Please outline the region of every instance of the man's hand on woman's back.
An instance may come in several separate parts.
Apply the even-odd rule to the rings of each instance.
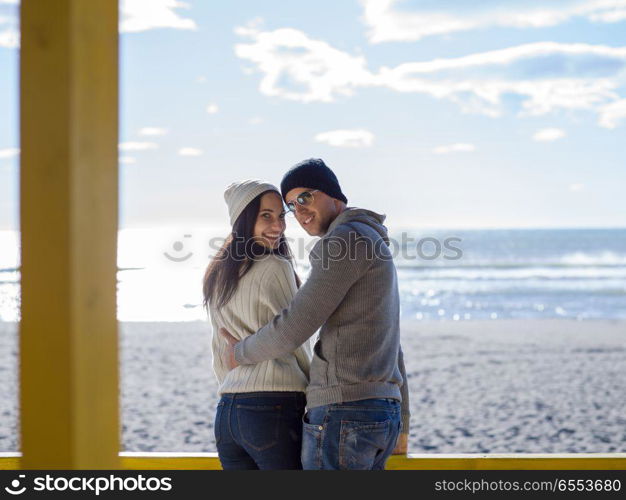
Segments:
[[[224,357],[223,361],[230,371],[239,366],[239,365],[235,359],[234,352],[234,348],[238,341],[236,338],[231,335],[229,331],[224,328],[220,328],[219,333],[227,342],[227,347],[224,353]]]

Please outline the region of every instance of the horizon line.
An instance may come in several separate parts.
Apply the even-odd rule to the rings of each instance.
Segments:
[[[626,230],[626,225],[620,226],[570,226],[566,225],[560,226],[444,226],[426,226],[402,224],[393,225],[383,224],[388,228],[395,230],[402,230],[406,229],[419,230],[479,230]],[[118,231],[129,230],[199,230],[203,231],[208,230],[229,230],[229,226],[225,225],[168,225],[159,226],[140,226],[118,227]],[[20,229],[10,228],[0,228],[0,232],[20,233]],[[301,228],[295,228],[298,230],[304,230]]]

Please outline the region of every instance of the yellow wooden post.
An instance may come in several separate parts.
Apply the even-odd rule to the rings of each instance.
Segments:
[[[20,367],[21,443],[23,468],[100,469],[119,467],[118,369],[116,306],[117,178],[118,76],[118,0],[21,0],[21,179],[22,295],[20,337],[21,362]]]

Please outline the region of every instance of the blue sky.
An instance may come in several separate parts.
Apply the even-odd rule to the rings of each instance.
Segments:
[[[451,228],[492,227],[626,227],[626,16],[626,0],[484,1],[477,7],[461,1],[323,0],[317,2],[126,0],[121,3],[120,227],[195,226],[223,225],[227,216],[222,194],[227,183],[246,178],[264,178],[277,184],[288,167],[307,157],[321,157],[336,171],[351,204],[388,214],[388,225]],[[0,0],[0,229],[18,228],[18,88],[17,5],[14,0]]]

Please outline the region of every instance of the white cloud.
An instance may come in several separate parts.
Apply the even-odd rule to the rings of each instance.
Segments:
[[[207,83],[208,80],[206,76],[198,76],[195,81],[197,83],[202,84]]]
[[[0,0],[0,48],[6,48],[11,49],[18,48],[20,43],[20,36],[18,22],[18,2],[16,1]]]
[[[555,128],[548,128],[542,129],[537,131],[533,136],[533,140],[540,142],[552,142],[563,138],[567,135],[563,130]]]
[[[6,159],[15,157],[19,156],[20,152],[20,148],[6,148],[4,149],[0,149],[0,159]]]
[[[468,143],[456,143],[450,145],[440,146],[433,149],[433,153],[438,154],[447,154],[455,152],[474,152],[476,149],[475,145]]]
[[[119,151],[138,151],[149,150],[158,148],[158,144],[150,142],[125,142],[119,144]]]
[[[190,147],[184,147],[179,150],[178,153],[181,156],[190,156],[195,157],[200,156],[204,153],[203,152],[202,150]]]
[[[358,88],[373,87],[384,87],[400,92],[420,93],[456,103],[464,113],[479,113],[493,117],[500,116],[505,110],[505,96],[519,96],[521,115],[542,115],[559,110],[587,110],[596,111],[620,98],[617,90],[626,83],[626,47],[611,47],[599,45],[538,42],[497,50],[472,54],[463,57],[404,63],[393,67],[382,67],[377,71],[369,71],[365,57],[352,55],[334,48],[325,42],[312,39],[298,30],[286,28],[268,32],[260,32],[251,28],[238,28],[237,33],[252,38],[251,43],[236,45],[235,52],[241,58],[251,62],[262,75],[259,87],[260,93],[303,102],[331,102],[340,96],[351,96]]]
[[[12,27],[10,27],[0,32],[0,48],[7,48],[11,49],[19,47],[20,43],[20,35],[18,30]]]
[[[598,122],[600,126],[611,129],[616,128],[621,121],[626,119],[626,99],[622,99],[608,104],[600,109],[599,122]]]
[[[626,48],[617,48],[584,44],[564,44],[553,42],[539,42],[498,50],[474,54],[463,57],[402,64],[392,69],[381,68],[380,78],[385,85],[398,91],[427,93],[438,98],[446,98],[460,105],[464,112],[475,112],[498,117],[502,112],[502,97],[508,94],[522,97],[522,114],[541,115],[560,109],[592,109],[618,98],[616,90],[626,68]]]
[[[264,122],[264,119],[261,117],[256,116],[258,117],[251,117],[248,121],[249,124],[252,125],[256,125],[260,124]]]
[[[127,156],[122,156],[124,157],[119,157],[118,162],[118,163],[123,164],[135,164],[136,162],[136,158]]]
[[[447,10],[445,5],[434,9],[398,10],[400,0],[360,0],[363,7],[363,21],[369,28],[367,35],[371,43],[394,41],[416,41],[428,36],[443,35],[458,32],[497,27],[520,28],[544,28],[558,25],[577,18],[587,19],[592,22],[611,23],[626,20],[626,0],[555,0],[542,2],[540,7],[531,6],[528,1],[516,1],[502,2],[503,5],[495,7],[486,2],[484,6],[475,3],[457,4]]]
[[[216,114],[219,110],[219,109],[218,105],[214,103],[211,103],[207,106],[206,111],[209,114]]]
[[[122,0],[120,11],[120,32],[139,32],[152,29],[165,28],[170,28],[188,30],[197,30],[197,25],[193,19],[181,17],[176,9],[189,9],[189,4],[175,0]]]
[[[334,48],[325,42],[312,39],[299,30],[288,28],[267,32],[261,32],[249,27],[241,27],[234,30],[241,36],[252,38],[252,43],[235,45],[235,52],[238,57],[252,62],[263,75],[260,85],[260,91],[266,95],[304,102],[320,101],[329,102],[337,95],[352,95],[355,87],[363,85],[374,77],[367,69],[365,58],[353,56]]]
[[[585,185],[581,183],[574,183],[569,185],[569,190],[573,192],[576,192],[581,191],[584,189]]]
[[[317,142],[325,143],[331,146],[337,147],[354,148],[360,148],[369,147],[372,145],[374,138],[374,134],[369,131],[362,129],[341,129],[318,133],[314,139]]]
[[[620,22],[626,20],[626,9],[621,10],[617,9],[616,10],[595,14],[591,16],[591,20],[596,21],[608,23],[613,23]]]
[[[167,134],[168,133],[168,129],[155,127],[145,127],[139,130],[139,134],[143,136],[162,136]]]

